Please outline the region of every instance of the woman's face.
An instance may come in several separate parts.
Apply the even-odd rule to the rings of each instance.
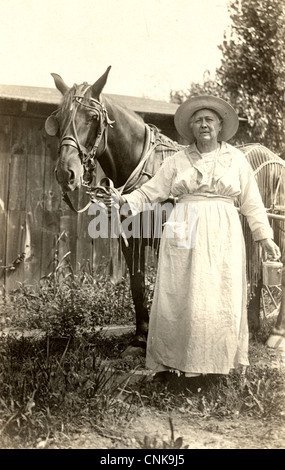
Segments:
[[[192,127],[192,131],[196,141],[201,143],[212,142],[217,142],[218,135],[222,127],[221,119],[214,111],[207,109],[203,109],[196,112],[192,117],[190,121],[190,126]]]

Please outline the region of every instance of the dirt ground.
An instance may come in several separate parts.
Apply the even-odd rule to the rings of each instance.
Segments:
[[[285,423],[262,420],[256,420],[245,417],[216,419],[208,418],[188,417],[177,411],[171,413],[174,429],[175,438],[182,437],[183,441],[181,449],[186,446],[190,449],[285,449]],[[141,449],[145,436],[149,436],[151,445],[149,448],[163,449],[163,442],[170,442],[169,414],[145,409],[138,418],[134,419],[126,428],[119,431],[110,427],[106,430],[102,428],[91,431],[83,428],[71,437],[64,436],[64,433],[48,443],[40,442],[37,448],[62,449]]]
[[[71,437],[64,434],[64,432],[47,442],[40,441],[37,448],[58,449],[142,449],[145,437],[148,437],[148,448],[163,449],[163,442],[170,443],[171,433],[169,417],[172,421],[174,430],[174,439],[181,437],[183,441],[181,448],[196,449],[285,449],[285,412],[281,413],[280,417],[276,419],[254,418],[242,415],[238,415],[220,418],[205,417],[187,413],[187,406],[168,412],[161,412],[156,409],[149,409],[142,406],[139,415],[134,417],[123,429],[111,425],[91,429],[83,425],[74,432]],[[268,356],[272,367],[278,366],[285,373],[284,353],[280,362],[280,354],[271,349]],[[284,391],[284,405],[285,403],[285,389]]]
[[[170,418],[173,424],[175,440],[179,437],[183,438],[181,450],[187,446],[188,449],[285,449],[285,411],[281,412],[279,417],[275,419],[256,418],[243,415],[226,416],[221,418],[215,418],[187,412],[187,404],[170,412],[147,408],[142,405],[139,414],[135,416],[120,429],[106,420],[106,427],[91,427],[88,423],[80,422],[76,429],[68,430],[62,429],[62,431],[43,441],[39,439],[35,448],[40,449],[123,449],[142,449],[144,440],[148,437],[148,449],[164,449],[164,442],[169,443],[171,439]],[[264,364],[262,359],[258,358],[258,364],[278,367],[285,374],[285,354],[267,347]],[[285,389],[284,391],[284,411],[285,409]],[[2,448],[0,438],[0,448]]]

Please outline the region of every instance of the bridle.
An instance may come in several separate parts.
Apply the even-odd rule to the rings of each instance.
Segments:
[[[83,180],[82,185],[89,188],[93,178],[93,173],[96,164],[95,161],[100,143],[104,142],[102,153],[106,150],[108,137],[108,128],[113,127],[114,121],[109,118],[107,110],[103,102],[92,97],[88,99],[92,104],[88,104],[83,101],[86,93],[90,87],[90,85],[82,84],[77,93],[73,96],[72,103],[70,108],[71,114],[59,143],[58,152],[60,156],[62,147],[66,146],[70,146],[77,149],[79,158],[84,168],[84,175],[89,175],[88,180]],[[94,113],[94,117],[98,122],[98,131],[92,148],[89,150],[80,143],[75,123],[75,119],[79,106],[82,106],[89,109]],[[76,210],[73,206],[67,193],[62,192],[63,199],[74,212],[83,212],[90,206],[90,202],[82,210]],[[67,129],[71,127],[73,131],[73,135],[66,134]]]
[[[61,137],[58,150],[60,155],[63,146],[71,146],[77,149],[78,154],[85,171],[89,172],[94,170],[95,166],[95,160],[99,145],[104,138],[104,145],[102,153],[106,150],[107,142],[108,126],[112,127],[115,121],[111,121],[104,103],[94,98],[90,97],[89,100],[93,105],[88,104],[83,102],[84,97],[90,86],[83,84],[77,93],[73,97],[70,109],[71,113],[70,118],[65,127],[65,131],[63,133],[63,137]],[[82,106],[89,109],[94,113],[94,117],[98,122],[98,130],[95,141],[90,151],[80,143],[75,123],[75,119],[79,106]],[[66,130],[70,127],[70,124],[73,131],[73,135],[66,134]],[[79,105],[74,106],[74,102]]]
[[[58,150],[60,155],[63,146],[70,146],[75,148],[78,152],[79,157],[84,169],[84,177],[87,172],[90,176],[88,181],[83,180],[82,185],[88,188],[87,193],[89,196],[90,200],[86,206],[80,210],[75,209],[66,191],[62,193],[63,199],[73,212],[80,213],[86,211],[94,201],[96,203],[96,196],[103,192],[104,193],[116,192],[121,194],[126,190],[129,192],[134,189],[141,175],[146,162],[155,149],[161,142],[157,135],[158,130],[153,125],[145,125],[145,139],[143,151],[139,162],[122,187],[115,189],[112,181],[108,178],[103,178],[99,184],[94,187],[91,184],[95,167],[95,159],[99,159],[97,154],[100,143],[104,142],[103,150],[100,149],[100,157],[105,151],[107,146],[108,136],[108,127],[112,128],[115,121],[110,120],[106,107],[101,101],[91,97],[88,100],[92,103],[90,104],[83,102],[83,98],[90,87],[91,86],[85,83],[80,86],[78,91],[72,98],[72,102],[70,108],[71,113],[60,141]],[[98,130],[95,141],[90,151],[81,144],[79,140],[75,124],[75,119],[79,106],[83,106],[91,110],[96,120],[98,120]],[[73,135],[66,133],[71,127]],[[59,113],[57,109],[53,114]],[[57,135],[55,133],[49,135]]]

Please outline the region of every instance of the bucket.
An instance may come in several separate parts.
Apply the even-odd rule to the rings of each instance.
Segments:
[[[281,285],[282,271],[283,264],[279,261],[273,261],[267,260],[262,263],[263,284],[267,286],[272,286]]]

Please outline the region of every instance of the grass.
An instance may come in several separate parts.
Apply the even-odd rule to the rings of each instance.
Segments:
[[[91,272],[87,269],[80,269],[75,274],[67,258],[63,257],[54,271],[42,278],[37,286],[31,286],[24,283],[18,283],[18,287],[0,298],[1,323],[3,328],[11,327],[21,329],[41,329],[51,335],[56,336],[72,336],[80,332],[94,332],[97,327],[114,324],[119,325],[129,325],[135,323],[135,314],[130,289],[129,276],[122,277],[121,282],[115,285],[111,281],[109,276]],[[146,275],[147,302],[151,304],[155,272],[154,268],[148,268]],[[102,266],[101,272],[106,272],[106,267]]]
[[[29,339],[8,337],[1,340],[1,359],[0,373],[1,381],[0,404],[0,436],[6,436],[6,441],[12,441],[16,438],[27,445],[33,445],[39,437],[43,441],[62,429],[66,429],[85,418],[97,425],[103,422],[108,413],[108,420],[128,419],[128,415],[132,406],[131,398],[121,400],[126,381],[118,379],[117,375],[101,356],[97,348],[91,347],[84,339],[53,342],[48,338],[39,342]]]
[[[169,413],[178,409],[183,415],[221,418],[246,415],[255,418],[284,420],[285,411],[284,398],[284,375],[278,367],[274,368],[259,364],[261,360],[268,362],[268,352],[265,345],[274,320],[264,322],[261,329],[250,344],[250,355],[253,365],[244,377],[239,374],[233,374],[227,377],[207,377],[191,380],[176,377],[166,385],[162,384],[155,385],[145,376],[134,376],[134,370],[144,370],[144,356],[122,358],[121,354],[129,343],[130,333],[111,339],[96,327],[111,324],[134,324],[134,316],[127,278],[115,287],[107,277],[97,276],[85,272],[75,275],[64,259],[55,272],[44,278],[36,288],[23,284],[1,300],[2,327],[29,329],[38,328],[45,334],[39,338],[14,335],[0,336],[0,440],[4,448],[43,448],[53,437],[62,433],[69,435],[85,422],[95,430],[112,424],[122,428],[145,407]],[[183,448],[183,437],[176,438],[170,421],[171,439],[163,444],[165,448]],[[159,444],[150,436],[146,436],[139,445],[143,448],[154,448]],[[150,271],[148,282],[150,303],[151,301],[154,272]]]

